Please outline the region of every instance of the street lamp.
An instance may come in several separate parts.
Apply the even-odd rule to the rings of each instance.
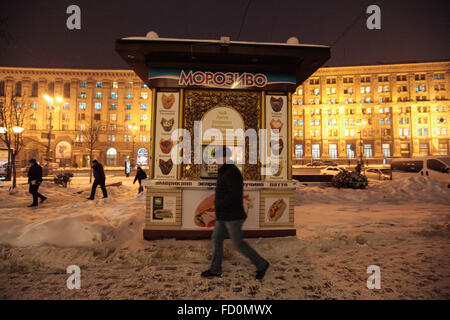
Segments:
[[[363,124],[359,122],[358,121],[357,125],[359,129],[358,129],[360,136],[360,163],[362,168],[364,168],[363,157],[363,149],[362,132],[362,128]]]
[[[135,156],[134,151],[134,147],[135,131],[137,130],[137,126],[135,124],[132,128],[132,155],[131,160],[133,168],[135,165],[134,154]]]
[[[48,143],[46,153],[47,168],[48,167],[50,158],[50,150],[51,138],[52,124],[53,114],[54,113],[50,112],[49,121],[48,139]],[[58,96],[54,98],[49,96],[45,94],[43,97],[49,104],[49,109],[57,111],[56,110],[56,108],[54,108],[54,100],[55,100],[60,103],[64,100],[59,96]]]

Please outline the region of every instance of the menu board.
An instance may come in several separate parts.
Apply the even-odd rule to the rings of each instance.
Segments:
[[[193,229],[213,230],[216,220],[214,204],[214,199],[215,195],[214,190],[183,190],[182,203],[183,211],[182,222],[183,228]],[[243,200],[244,210],[247,214],[247,218],[244,223],[243,229],[255,229],[259,228],[259,208],[260,198],[259,191],[245,191],[243,195]]]
[[[179,105],[179,92],[158,92],[157,95],[156,111],[155,136],[154,146],[155,150],[154,179],[174,180],[177,179],[177,168],[171,156],[171,153],[174,143],[171,137],[173,131],[178,129]]]
[[[266,223],[289,223],[289,198],[279,197],[281,198],[265,198],[265,206],[264,210],[265,220]]]
[[[176,208],[176,197],[157,196],[153,196],[151,199],[150,209],[151,215],[151,222],[171,222],[171,223],[175,222]]]
[[[266,168],[266,174],[265,176],[266,180],[286,180],[288,170],[287,165],[288,153],[287,155],[288,143],[288,135],[287,128],[288,130],[287,116],[288,112],[287,101],[287,96],[266,95],[266,109],[267,149],[267,154],[270,160],[265,166]],[[276,132],[278,132],[278,136],[277,138]]]

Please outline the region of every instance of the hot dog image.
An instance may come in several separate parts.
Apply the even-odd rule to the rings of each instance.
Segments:
[[[283,126],[284,125],[282,121],[278,119],[272,119],[270,123],[270,126],[272,130],[278,130],[279,134],[280,133]]]
[[[194,223],[200,227],[209,228],[214,226],[216,221],[214,201],[215,197],[215,194],[212,195],[202,200],[202,201],[197,207],[195,211],[194,218]]]
[[[171,94],[167,96],[164,94],[162,94],[162,98],[161,99],[164,109],[170,109],[174,103],[175,102],[175,98],[174,94]]]
[[[280,176],[282,172],[283,168],[283,164],[281,161],[280,163],[272,165],[271,170],[272,175],[276,177]]]
[[[274,222],[279,220],[285,211],[285,210],[287,206],[284,200],[285,199],[279,199],[272,204],[268,211],[268,220]]]
[[[173,146],[173,141],[170,139],[166,140],[162,139],[160,141],[160,147],[161,151],[165,154],[169,154],[170,153]]]
[[[280,112],[282,110],[283,104],[283,99],[281,97],[277,99],[278,98],[272,97],[271,96],[270,102],[272,109],[275,112]]]
[[[284,144],[282,139],[277,140],[279,141],[273,140],[270,141],[270,146],[272,153],[273,154],[277,155],[281,155],[282,152],[284,148]]]

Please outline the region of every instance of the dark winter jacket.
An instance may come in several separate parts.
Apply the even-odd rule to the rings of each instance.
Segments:
[[[97,180],[99,182],[105,182],[105,174],[103,168],[103,166],[99,163],[98,162],[94,164],[92,168],[93,168],[93,173],[95,180]]]
[[[139,183],[140,184],[141,184],[141,180],[147,179],[147,177],[146,173],[142,170],[138,170],[136,174],[135,178],[133,182],[133,185],[138,179]]]
[[[42,168],[39,164],[35,163],[29,168],[28,173],[28,183],[30,183],[34,180],[35,180],[39,183],[43,181],[42,176]]]
[[[217,220],[222,221],[245,220],[246,216],[243,205],[243,179],[240,170],[233,164],[225,164],[218,170],[218,174],[215,197],[215,208]]]

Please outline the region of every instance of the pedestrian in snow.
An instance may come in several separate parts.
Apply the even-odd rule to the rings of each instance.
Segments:
[[[27,207],[33,207],[38,206],[38,198],[42,199],[40,200],[41,203],[45,201],[47,198],[38,192],[39,187],[43,180],[42,177],[42,168],[37,162],[35,159],[32,159],[29,161],[31,165],[28,171],[28,173],[29,193],[31,193],[33,197],[33,203]]]
[[[358,163],[356,167],[355,166],[355,170],[358,174],[362,174],[361,173],[362,168],[361,163]]]
[[[138,193],[144,192],[143,191],[143,187],[141,181],[145,179],[147,179],[147,175],[141,167],[137,167],[137,172],[135,178],[133,182],[134,185],[137,180],[138,180],[139,184],[139,188]]]
[[[103,193],[103,198],[108,198],[105,183],[105,174],[103,168],[103,166],[96,160],[94,160],[93,163],[92,170],[93,168],[94,181],[92,187],[91,194],[89,198],[86,199],[90,200],[94,200],[95,198],[95,194],[97,186],[100,185],[101,188]]]
[[[216,220],[213,235],[212,233],[213,251],[213,258],[210,268],[202,273],[201,276],[207,278],[220,277],[222,273],[223,243],[227,230],[237,250],[248,258],[257,267],[256,279],[262,279],[264,276],[269,266],[269,262],[263,258],[251,247],[243,240],[242,226],[247,216],[244,210],[243,203],[243,179],[240,171],[229,158],[231,154],[230,148],[223,147],[223,157],[218,158],[218,173],[215,196],[215,202]]]

